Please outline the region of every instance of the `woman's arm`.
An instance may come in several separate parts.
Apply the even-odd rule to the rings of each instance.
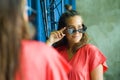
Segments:
[[[55,43],[61,40],[65,35],[64,33],[63,33],[66,28],[65,27],[60,30],[51,32],[50,36],[48,40],[46,42],[47,45],[51,46]]]
[[[103,66],[101,64],[95,68],[91,73],[91,80],[103,80]]]

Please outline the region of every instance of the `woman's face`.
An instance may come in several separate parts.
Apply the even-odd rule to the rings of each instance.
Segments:
[[[69,45],[70,44],[78,43],[81,39],[83,34],[77,30],[82,30],[83,27],[82,26],[83,21],[82,20],[81,16],[75,15],[77,16],[75,16],[68,18],[66,22],[67,24],[66,29],[67,27],[66,32],[66,37],[68,41]]]

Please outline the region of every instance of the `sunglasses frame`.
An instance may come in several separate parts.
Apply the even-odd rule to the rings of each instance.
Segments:
[[[78,31],[80,33],[85,33],[87,28],[84,24],[82,24],[83,28],[81,29],[75,30],[74,28],[74,30],[71,28],[72,29],[68,28],[67,31],[69,34],[73,34],[77,32]],[[72,30],[72,31],[71,32],[71,30]]]

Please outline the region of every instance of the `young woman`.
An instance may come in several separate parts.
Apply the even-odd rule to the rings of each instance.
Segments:
[[[27,25],[28,24],[28,20],[25,11],[25,0],[0,0],[0,80],[68,80],[67,75],[70,69],[70,67],[64,59],[53,49],[40,42],[29,40],[30,37],[28,32],[29,28]]]
[[[88,43],[88,38],[86,32],[87,27],[85,26],[81,17],[78,13],[77,11],[71,10],[67,10],[66,12],[62,14],[59,20],[58,26],[58,30],[57,31],[53,31],[50,36],[46,43],[49,45],[53,45],[58,51],[68,62],[72,67],[72,71],[69,74],[69,80],[103,80],[103,71],[104,73],[107,69],[106,62],[106,58],[103,54],[98,48],[93,45]]]

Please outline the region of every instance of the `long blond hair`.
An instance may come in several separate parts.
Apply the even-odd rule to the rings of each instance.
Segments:
[[[17,68],[18,70],[19,62],[19,53],[21,40],[24,38],[24,39],[28,39],[29,37],[28,38],[29,33],[28,35],[28,30],[26,24],[26,23],[23,18],[23,5],[24,1],[22,0],[0,0],[0,80],[14,80],[15,75]]]

